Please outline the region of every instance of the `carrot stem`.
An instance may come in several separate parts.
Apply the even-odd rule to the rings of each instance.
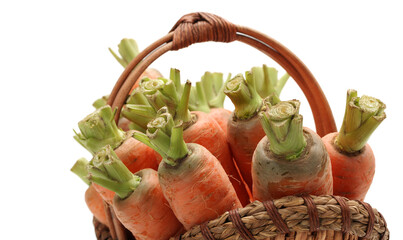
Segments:
[[[126,118],[130,120],[132,122],[144,129],[148,128],[147,127],[148,122],[150,122],[156,115],[157,114],[153,107],[148,105],[130,104],[126,104],[124,110],[122,111],[122,115]]]
[[[93,182],[99,185],[115,192],[121,199],[125,199],[127,197],[134,191],[139,184],[141,180],[141,178],[133,174],[123,163],[118,157],[110,145],[107,145],[98,152],[94,157],[89,164],[88,173],[89,171],[89,179]]]
[[[268,67],[267,65],[263,65],[262,67],[254,67],[252,68],[252,72],[254,76],[256,85],[256,88],[259,94],[262,98],[267,98],[270,94],[275,93],[279,96],[284,86],[289,78],[289,76],[287,73],[283,75],[279,80],[278,77],[278,70],[272,67]]]
[[[257,114],[262,104],[262,99],[257,92],[255,86],[255,82],[253,74],[250,72],[246,72],[246,81],[242,74],[237,75],[226,83],[224,93],[230,98],[233,103],[235,107],[234,114],[239,119],[248,119]]]
[[[168,152],[167,153],[167,157],[169,161],[170,162],[174,162],[174,166],[176,165],[178,160],[183,158],[186,157],[189,151],[185,142],[183,138],[183,123],[180,123],[172,128],[171,136],[170,141],[170,147]]]
[[[259,116],[264,130],[270,142],[269,149],[275,154],[283,157],[289,160],[292,160],[298,158],[306,146],[306,141],[303,132],[303,126],[302,124],[303,120],[302,115],[298,114],[300,102],[296,100],[284,101],[272,106],[269,106],[267,112],[260,112]]]
[[[118,56],[110,47],[109,50],[111,53],[120,64],[126,69],[127,65],[131,62],[131,60],[135,58],[139,53],[138,47],[136,41],[133,39],[124,38],[121,41],[118,45],[118,51],[121,56]]]
[[[356,90],[348,90],[347,95],[346,108],[343,123],[335,140],[336,145],[342,150],[349,153],[353,153],[361,150],[366,144],[370,136],[386,117],[384,110],[387,106],[381,101],[373,97],[367,96],[358,97]]]
[[[142,91],[147,98],[151,105],[157,110],[164,106],[167,106],[171,114],[174,114],[176,108],[178,103],[178,97],[175,86],[174,81],[163,78],[153,79],[147,78],[143,78],[140,83],[140,87]]]
[[[78,142],[85,148],[93,154],[97,152],[103,147],[108,144],[115,148],[122,143],[126,136],[125,132],[117,127],[114,118],[116,111],[112,111],[111,106],[107,105],[98,109],[86,117],[77,124],[80,130],[80,134],[76,132],[74,139]]]
[[[175,86],[176,90],[179,93],[177,94],[182,94],[183,89],[181,84],[180,71],[179,69],[171,68],[170,71],[170,78],[173,82]]]
[[[221,87],[220,88],[217,92],[216,96],[213,98],[208,100],[208,105],[209,103],[210,108],[224,108],[224,104],[225,98],[226,96],[224,92],[225,86],[225,85],[231,78],[231,74],[229,74],[225,83],[223,83],[221,82]],[[221,80],[222,82],[223,81],[222,78],[221,76]],[[218,84],[215,85],[218,86]],[[220,80],[215,80],[218,81]]]
[[[87,167],[89,163],[87,159],[83,158],[79,158],[81,159],[78,159],[71,169],[71,171],[77,175],[79,177],[88,185],[90,185],[90,182],[88,178],[87,177],[88,172]]]
[[[188,123],[192,120],[192,116],[189,110],[189,101],[191,89],[191,83],[188,79],[185,84],[183,89],[182,96],[178,105],[177,104],[176,113],[174,116],[175,120],[180,120],[184,122],[184,123]]]
[[[92,106],[96,109],[98,109],[106,105],[107,105],[108,96],[103,96],[103,97],[98,99],[93,102]]]

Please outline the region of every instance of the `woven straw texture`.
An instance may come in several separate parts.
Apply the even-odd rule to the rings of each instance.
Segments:
[[[386,222],[382,216],[377,210],[370,207],[369,204],[354,200],[349,200],[345,198],[337,199],[332,196],[314,196],[304,197],[288,196],[271,202],[271,207],[258,201],[253,202],[244,208],[231,212],[227,212],[218,218],[207,223],[193,227],[192,229],[182,235],[171,238],[172,240],[176,239],[189,240],[222,239],[230,240],[251,239],[261,240],[266,239],[270,240],[291,239],[305,240],[306,239],[336,240],[355,239],[368,239],[372,240],[379,239],[385,240],[389,239],[389,232],[387,228]],[[94,222],[96,231],[97,239],[102,240],[112,239],[109,234],[108,229],[95,220]],[[239,216],[240,222],[235,219],[236,213]],[[275,219],[276,214],[281,219]],[[310,199],[310,204],[306,201]]]

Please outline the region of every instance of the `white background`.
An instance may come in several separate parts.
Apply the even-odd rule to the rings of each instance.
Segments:
[[[403,117],[401,108],[403,53],[402,42],[403,9],[397,1],[336,1],[332,4],[319,1],[200,1],[196,4],[191,1],[166,1],[162,2],[144,1],[39,1],[1,1],[0,6],[0,76],[1,122],[0,225],[2,239],[95,239],[92,223],[92,217],[84,202],[85,184],[69,171],[76,159],[90,155],[73,140],[73,129],[77,129],[77,122],[92,111],[92,102],[99,97],[109,93],[123,69],[112,57],[106,48],[111,47],[116,50],[121,38],[127,37],[136,39],[141,50],[166,34],[182,15],[197,11],[205,11],[217,14],[234,23],[251,27],[274,38],[294,52],[308,67],[319,82],[331,105],[339,128],[343,115],[347,88],[357,89],[359,95],[364,94],[380,98],[387,104],[387,118],[369,140],[377,159],[376,177],[365,200],[384,214],[394,239],[402,239],[400,223],[403,214],[399,197],[402,187],[402,130],[398,123]],[[278,67],[274,62],[261,53],[241,43],[222,44],[218,43],[206,43],[192,46],[179,52],[170,52],[151,65],[167,75],[171,66],[181,69],[183,79],[197,80],[205,70],[236,74],[263,63]],[[282,99],[298,98],[302,101],[301,112],[304,116],[305,125],[314,128],[309,107],[297,86],[291,79],[284,88]]]

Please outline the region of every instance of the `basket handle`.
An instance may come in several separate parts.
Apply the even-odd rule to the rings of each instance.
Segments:
[[[321,137],[331,132],[336,132],[337,130],[333,115],[328,102],[322,90],[312,74],[304,64],[289,50],[281,44],[270,37],[247,27],[235,25],[216,15],[203,12],[198,12],[185,15],[177,22],[168,34],[155,42],[138,54],[126,68],[117,81],[108,99],[108,104],[113,108],[117,108],[116,121],[118,120],[122,106],[123,106],[132,87],[140,76],[147,68],[153,62],[162,55],[169,51],[178,50],[189,46],[195,43],[211,41],[222,42],[226,42],[239,41],[249,45],[259,50],[277,62],[296,82],[302,90],[310,105],[314,119],[317,132]]]

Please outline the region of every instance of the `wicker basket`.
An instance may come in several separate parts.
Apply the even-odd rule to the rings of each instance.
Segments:
[[[179,236],[175,236],[171,239],[204,239],[208,240],[217,239],[271,239],[275,240],[288,239],[296,239],[300,240],[311,239],[331,240],[335,239],[389,239],[389,233],[383,216],[368,204],[360,201],[355,201],[336,196],[290,196],[263,203],[256,201],[243,208],[227,212],[218,218],[195,227]],[[117,108],[116,121],[120,115],[120,111],[132,87],[140,76],[151,63],[168,51],[181,49],[195,43],[211,41],[224,42],[241,41],[259,50],[273,59],[286,71],[290,74],[302,90],[310,105],[316,125],[316,130],[320,137],[337,130],[329,104],[319,85],[311,73],[306,67],[295,55],[282,45],[268,36],[246,27],[235,25],[213,14],[198,12],[185,15],[177,22],[168,34],[152,44],[138,55],[127,67],[119,78],[108,99],[108,104],[113,108]],[[117,239],[121,240],[134,239],[113,214],[113,209],[106,204],[109,229],[94,219],[94,223],[97,239]]]

